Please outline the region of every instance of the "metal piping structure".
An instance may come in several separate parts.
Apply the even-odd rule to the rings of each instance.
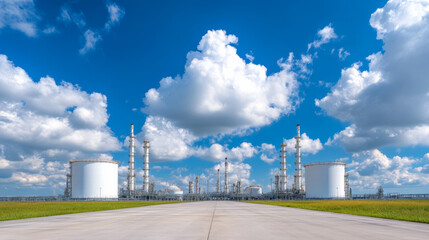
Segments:
[[[280,177],[278,173],[276,173],[275,178],[275,192],[279,192],[280,190]]]
[[[286,169],[287,171],[286,162],[286,154],[287,150],[286,149],[287,145],[286,143],[282,143],[281,146],[281,159],[280,166],[281,164],[280,175],[280,187],[279,191],[282,192],[286,192],[287,188],[287,178]]]
[[[225,159],[225,184],[224,191],[227,195],[229,193],[228,180],[228,162],[226,157]]]
[[[128,176],[128,195],[130,196],[134,195],[135,191],[135,167],[134,169],[135,162],[135,158],[134,160],[135,154],[135,145],[134,140],[136,137],[134,134],[134,126],[135,125],[131,124],[130,131],[130,136],[129,143],[130,141],[129,150],[129,172],[127,178]]]
[[[194,183],[191,179],[191,181],[189,181],[189,194],[194,194]]]
[[[199,176],[196,176],[195,192],[196,194],[200,194],[200,188],[201,190],[200,186],[199,181]]]
[[[149,144],[149,140],[144,140],[144,147],[143,145],[144,153],[144,169],[143,176],[144,180],[143,185],[143,192],[147,194],[149,193],[149,153],[150,155],[149,148],[150,148]]]
[[[345,197],[346,199],[350,199],[351,195],[350,193],[349,178],[349,173],[345,173],[344,177],[345,193]]]
[[[295,157],[296,155],[296,161],[295,163],[296,167],[296,171],[294,175],[294,185],[293,190],[296,192],[303,192],[302,179],[301,159],[301,154],[300,150],[301,146],[300,143],[301,139],[300,134],[300,126],[298,123],[296,127],[297,129],[297,136],[295,136],[296,142],[295,149],[296,147],[296,152]]]
[[[237,183],[237,193],[240,194],[241,194],[241,188],[242,190],[241,184],[241,180],[238,180]]]
[[[152,182],[151,181],[149,190],[150,194],[151,194],[155,192],[155,184],[156,183]]]
[[[67,197],[71,197],[72,190],[72,186],[71,184],[72,180],[71,173],[67,173],[66,178],[67,176],[66,187],[64,194]]]
[[[217,187],[216,192],[219,193],[220,193],[220,171],[218,168],[217,173]]]

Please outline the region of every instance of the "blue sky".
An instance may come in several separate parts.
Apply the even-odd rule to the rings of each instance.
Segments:
[[[303,164],[321,161],[346,161],[354,193],[375,192],[377,186],[382,185],[386,192],[421,193],[429,191],[429,116],[428,112],[429,6],[428,1],[331,1],[324,3],[317,1],[173,1],[160,3],[153,1],[1,1],[0,10],[0,195],[44,195],[63,192],[68,160],[79,158],[110,158],[120,161],[120,185],[124,186],[127,170],[129,124],[135,123],[137,136],[137,184],[142,184],[142,156],[141,143],[145,138],[151,141],[151,178],[159,189],[175,184],[187,190],[186,182],[198,175],[214,189],[216,170],[224,157],[230,157],[232,182],[241,178],[245,185],[260,185],[269,192],[271,179],[279,166],[279,149],[282,142],[288,143],[288,187],[292,182],[295,162],[292,137],[296,134],[295,124],[300,123],[303,136]]]

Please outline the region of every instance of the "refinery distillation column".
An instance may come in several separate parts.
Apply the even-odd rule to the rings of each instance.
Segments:
[[[191,181],[189,181],[189,194],[194,194],[194,183],[191,179]]]
[[[296,169],[294,177],[294,189],[292,189],[296,192],[301,192],[303,191],[302,184],[302,178],[301,159],[301,154],[300,147],[301,149],[300,143],[301,139],[300,134],[300,126],[301,125],[297,124],[297,136],[295,137],[296,141],[296,146],[295,144],[296,151],[296,155],[295,153],[296,159],[296,163],[295,161]]]
[[[217,173],[217,178],[218,176],[217,181],[217,191],[215,192],[220,193],[220,171],[218,168]]]
[[[134,195],[135,189],[135,167],[134,169],[135,162],[135,158],[134,160],[135,154],[135,145],[134,140],[136,137],[134,134],[134,126],[135,125],[131,124],[130,134],[129,143],[130,141],[129,150],[129,164],[128,183],[128,195],[130,196]]]
[[[143,186],[143,193],[149,194],[149,148],[150,148],[149,144],[149,140],[144,140],[144,147],[143,145],[144,153],[144,169],[143,175],[144,179]]]
[[[286,170],[287,170],[286,165],[286,152],[287,152],[286,148],[287,144],[286,143],[282,143],[281,146],[281,159],[280,163],[281,167],[280,172],[280,192],[286,192],[287,181],[287,177]]]
[[[224,190],[225,194],[228,194],[229,193],[228,180],[228,162],[226,157],[225,160],[225,183]]]

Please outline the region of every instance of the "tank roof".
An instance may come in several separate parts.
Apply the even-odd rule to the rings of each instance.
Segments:
[[[315,162],[317,163],[313,163],[305,164],[304,167],[319,165],[344,165],[345,167],[346,163],[344,162]]]
[[[110,163],[119,164],[119,161],[115,161],[106,159],[80,159],[76,160],[70,160],[70,164],[76,162],[101,162]]]

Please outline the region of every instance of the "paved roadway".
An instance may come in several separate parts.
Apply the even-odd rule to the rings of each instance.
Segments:
[[[96,212],[75,214],[0,222],[0,240],[40,239],[44,240],[55,239],[104,239],[125,239],[129,240],[142,239],[172,239],[195,240],[217,239],[221,240],[232,239],[352,239],[429,239],[429,224],[424,224],[324,212],[246,203],[232,202],[195,202],[191,203],[172,204]]]

